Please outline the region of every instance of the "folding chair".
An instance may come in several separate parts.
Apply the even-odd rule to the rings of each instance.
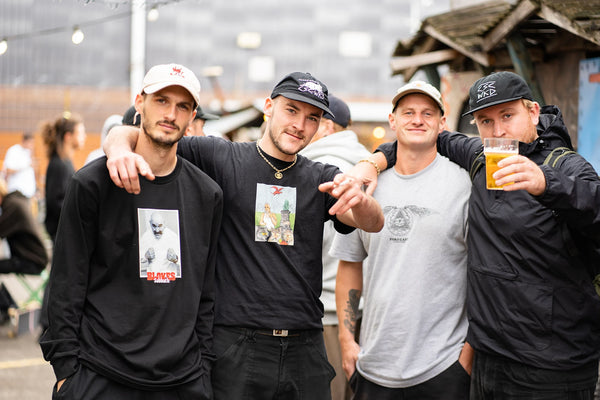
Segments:
[[[41,283],[34,285],[28,280],[27,275],[23,274],[15,274],[16,277],[26,291],[28,296],[28,298],[24,301],[22,305],[27,305],[33,302],[37,302],[40,306],[42,304],[43,292],[48,282],[49,276],[49,271],[47,267],[40,273]]]

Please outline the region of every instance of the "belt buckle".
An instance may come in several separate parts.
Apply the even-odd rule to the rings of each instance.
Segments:
[[[278,329],[273,329],[272,331],[272,335],[278,337],[287,337],[288,335],[288,330]]]

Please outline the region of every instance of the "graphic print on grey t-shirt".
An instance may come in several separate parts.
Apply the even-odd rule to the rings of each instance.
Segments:
[[[167,283],[181,277],[181,260],[179,226],[179,210],[150,209],[138,208],[139,255],[140,265],[140,278],[145,278],[156,283]]]
[[[281,245],[294,245],[294,226],[296,215],[296,188],[292,187],[279,186],[257,183],[255,210],[255,241],[260,242],[270,242],[277,243]]]
[[[394,237],[392,240],[397,241],[406,241],[410,232],[419,218],[434,213],[432,210],[414,205],[408,205],[403,207],[389,206],[385,206],[383,210],[385,218],[385,226]]]

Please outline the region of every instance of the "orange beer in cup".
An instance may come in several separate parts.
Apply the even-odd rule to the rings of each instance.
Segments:
[[[499,169],[498,162],[505,158],[518,154],[518,139],[498,138],[484,138],[484,149],[486,169],[486,177],[487,189],[492,190],[502,190],[503,187],[513,183],[508,183],[499,187],[495,184],[495,180],[492,175]]]

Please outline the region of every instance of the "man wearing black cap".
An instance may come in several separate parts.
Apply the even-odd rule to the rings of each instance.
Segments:
[[[519,154],[505,159],[493,177],[498,185],[508,184],[501,190],[487,190],[485,169],[475,167],[482,148],[481,140],[447,132],[439,135],[438,150],[472,173],[473,184],[469,205],[469,233],[468,296],[469,330],[467,338],[475,350],[470,399],[592,399],[597,378],[600,347],[600,301],[592,282],[594,241],[600,237],[600,178],[592,166],[572,149],[572,145],[560,111],[556,106],[538,106],[524,80],[513,72],[498,72],[479,79],[470,89],[469,106],[481,138],[504,137],[519,140]],[[395,149],[389,144],[380,147],[390,164],[395,158]],[[549,164],[545,162],[554,149],[565,147],[566,152]],[[380,156],[374,155],[373,160],[384,166]]]
[[[220,118],[216,115],[204,112],[202,108],[199,105],[196,110],[196,115],[193,121],[189,125],[186,131],[185,136],[206,136],[204,132],[204,125],[207,120],[215,120]]]
[[[327,361],[322,332],[323,307],[319,299],[322,277],[321,248],[324,222],[331,219],[338,231],[349,232],[355,226],[368,231],[379,231],[383,224],[383,215],[377,202],[363,192],[354,180],[345,176],[335,167],[310,161],[297,153],[309,143],[316,132],[324,112],[330,112],[327,87],[310,74],[295,72],[284,77],[275,87],[264,105],[266,128],[264,136],[256,143],[236,143],[213,137],[185,137],[179,142],[178,153],[198,166],[216,181],[223,189],[225,200],[223,221],[217,256],[214,347],[217,357],[212,370],[213,386],[216,400],[288,398],[312,400],[330,399],[329,384],[335,373]],[[119,127],[115,135],[110,134],[105,148],[109,157],[109,169],[117,184],[134,193],[139,193],[138,172],[147,178],[152,178],[144,160],[128,150],[135,144],[137,133],[136,129]],[[330,211],[335,203],[339,214]]]

